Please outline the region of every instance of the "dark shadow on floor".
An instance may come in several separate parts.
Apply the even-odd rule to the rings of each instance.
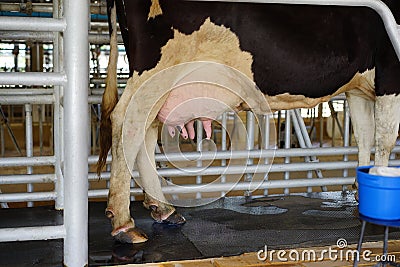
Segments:
[[[194,208],[181,208],[177,210],[186,217],[187,223],[181,227],[154,223],[140,202],[132,202],[131,212],[135,219],[136,225],[144,230],[149,236],[149,242],[135,245],[116,243],[109,234],[111,230],[110,223],[104,215],[106,203],[89,203],[89,266],[99,266],[128,263],[139,263],[227,256],[260,250],[266,245],[272,249],[330,245],[335,246],[338,238],[345,238],[349,244],[357,242],[360,230],[360,222],[357,217],[357,207],[353,194],[343,194],[339,192],[331,192],[257,198],[247,201],[241,197],[220,199],[208,205]],[[62,266],[63,248],[62,240],[15,242],[0,243],[0,266]],[[0,210],[0,227],[48,225],[61,224],[63,213],[48,207]],[[368,224],[365,241],[383,240],[383,227]],[[400,229],[391,229],[390,239],[400,239]]]

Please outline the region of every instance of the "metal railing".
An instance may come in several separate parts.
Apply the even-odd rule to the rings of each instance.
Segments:
[[[56,207],[64,209],[64,224],[55,226],[8,228],[0,229],[0,241],[64,239],[64,266],[84,266],[88,264],[87,231],[87,218],[88,214],[87,203],[87,184],[86,179],[88,171],[87,161],[88,159],[87,140],[88,127],[87,90],[89,82],[88,64],[89,58],[88,36],[89,24],[89,2],[77,0],[64,0],[64,6],[60,6],[58,1],[54,1],[53,10],[58,11],[53,14],[53,18],[20,17],[0,17],[0,30],[5,31],[28,32],[47,32],[53,36],[52,41],[55,47],[55,73],[0,73],[0,84],[33,85],[39,86],[48,85],[54,88],[45,95],[34,95],[34,101],[25,95],[11,101],[14,104],[25,104],[26,119],[27,157],[17,158],[0,158],[0,165],[6,166],[19,165],[28,166],[27,175],[10,175],[1,177],[2,183],[12,183],[24,181],[29,185],[28,193],[10,194],[5,201],[13,201],[56,200]],[[32,137],[31,102],[55,104],[54,135],[54,156],[46,157],[33,157],[32,148]],[[32,184],[41,181],[54,181],[56,190],[52,192],[32,192]],[[32,174],[32,167],[38,164],[48,164],[54,166],[55,172],[51,174],[40,175]],[[1,103],[7,102],[7,96],[2,96]]]
[[[99,103],[101,97],[95,94],[88,96],[88,42],[107,42],[109,38],[105,35],[98,36],[88,33],[89,23],[89,3],[76,0],[64,0],[64,18],[55,13],[53,18],[14,18],[0,17],[0,40],[5,36],[11,40],[32,39],[54,43],[55,73],[0,73],[0,84],[37,85],[52,85],[49,89],[29,89],[23,96],[16,90],[0,89],[0,104],[25,105],[28,119],[31,104],[52,104],[54,108],[53,134],[54,138],[54,156],[34,156],[30,153],[24,157],[10,157],[0,158],[0,167],[18,166],[22,167],[49,166],[54,167],[54,172],[45,174],[28,174],[8,175],[0,175],[0,185],[11,184],[55,183],[55,190],[47,192],[31,192],[0,194],[0,202],[21,202],[49,200],[55,201],[56,209],[64,209],[64,224],[57,226],[31,227],[0,229],[0,241],[33,240],[64,238],[64,262],[66,266],[84,266],[87,262],[87,227],[81,227],[87,224],[87,198],[107,197],[108,189],[88,189],[87,181],[94,181],[99,178],[93,173],[88,173],[88,164],[94,164],[97,160],[96,154],[88,157],[89,143],[88,104]],[[168,153],[168,159],[178,161],[184,158],[198,161],[214,159],[221,160],[221,166],[213,166],[198,172],[196,167],[177,169],[160,168],[159,175],[173,177],[188,176],[188,172],[198,177],[198,184],[186,185],[180,189],[172,186],[164,186],[163,191],[168,194],[218,192],[222,194],[229,190],[238,190],[243,191],[255,189],[251,181],[251,175],[280,172],[286,172],[288,179],[278,180],[268,180],[267,174],[256,189],[263,189],[266,195],[270,189],[283,188],[288,193],[290,188],[306,187],[308,191],[312,187],[352,184],[354,177],[348,177],[347,169],[356,168],[356,161],[349,161],[347,156],[357,154],[357,148],[351,147],[348,141],[350,128],[348,121],[344,124],[345,134],[345,147],[321,148],[311,148],[304,138],[302,148],[268,149],[268,144],[258,144],[265,149],[261,150],[251,146],[253,139],[248,140],[247,150],[236,151],[200,152],[190,152],[183,154]],[[400,57],[400,39],[399,28],[390,11],[381,1],[375,0],[331,0],[327,1],[307,0],[240,0],[236,1],[220,0],[217,1],[237,2],[328,5],[365,6],[376,10],[383,20],[396,52]],[[223,179],[211,187],[201,187],[202,175],[218,175],[222,173],[227,174],[245,173],[248,180],[233,184]],[[287,158],[287,162],[273,165],[252,165],[252,161],[248,160],[248,166],[226,166],[226,159],[265,159],[265,164],[270,157]],[[343,169],[343,176],[326,178],[310,179],[310,171]],[[343,156],[343,161],[327,162],[317,162],[314,157],[336,155]],[[289,172],[308,171],[305,179],[290,179]],[[294,120],[293,125],[297,130],[298,137],[305,134],[298,120]],[[306,162],[288,162],[292,157],[310,157]],[[290,144],[290,126],[288,122],[285,134],[286,143]],[[295,119],[298,114],[294,111],[288,111],[286,120]],[[142,190],[137,187],[131,189],[131,195],[142,195]],[[156,154],[156,161],[163,162],[167,160],[164,154]],[[55,1],[53,9],[62,12],[62,7]],[[103,172],[102,179],[109,180],[109,172]],[[391,164],[400,165],[400,160],[390,160]],[[263,130],[263,136],[267,135],[270,130]],[[398,145],[393,152],[399,153],[400,149]],[[138,172],[133,172],[134,177],[138,176]],[[27,133],[32,128],[28,125]],[[61,31],[64,36],[62,40]]]

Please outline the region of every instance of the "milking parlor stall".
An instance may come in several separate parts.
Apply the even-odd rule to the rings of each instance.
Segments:
[[[393,0],[230,0],[95,0],[0,0],[0,266],[356,266],[400,266],[400,143],[398,139],[400,116],[400,3]]]

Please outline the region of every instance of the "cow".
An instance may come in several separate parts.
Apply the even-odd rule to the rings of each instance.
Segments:
[[[345,93],[349,104],[355,137],[359,147],[358,160],[359,165],[370,165],[370,149],[375,145],[375,165],[388,165],[389,156],[398,135],[400,116],[400,64],[380,17],[374,10],[361,7],[319,6],[189,1],[175,0],[108,0],[111,26],[111,48],[106,88],[103,96],[100,139],[101,147],[97,170],[99,175],[105,164],[107,155],[111,147],[112,155],[110,186],[106,216],[111,219],[113,236],[122,242],[137,243],[146,241],[148,236],[136,227],[129,210],[130,198],[130,169],[136,164],[145,196],[144,205],[151,210],[152,217],[158,222],[181,224],[186,221],[164,198],[155,168],[153,151],[156,144],[158,119],[169,124],[169,132],[174,135],[177,128],[185,138],[194,136],[191,121],[168,122],[168,111],[163,115],[163,107],[168,106],[175,91],[170,88],[180,71],[190,73],[190,62],[206,62],[228,66],[221,69],[217,67],[226,81],[231,77],[229,67],[254,82],[259,91],[250,85],[246,85],[237,92],[222,89],[221,93],[232,94],[228,104],[235,109],[251,108],[256,112],[267,112],[259,96],[268,103],[271,110],[310,108],[339,94]],[[122,96],[118,101],[116,85],[116,15],[118,19],[130,67],[130,78]],[[384,0],[385,4],[390,8],[397,20],[400,14],[400,2],[395,0]],[[151,79],[167,70],[174,74]],[[129,152],[122,150],[122,140],[130,146]],[[204,119],[206,130],[213,117]],[[246,78],[241,78],[236,82],[246,84]]]

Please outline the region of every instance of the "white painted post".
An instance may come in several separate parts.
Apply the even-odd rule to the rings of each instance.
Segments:
[[[88,171],[88,125],[89,120],[88,107],[89,61],[89,45],[88,41],[89,21],[89,0],[64,0],[64,12],[67,26],[64,35],[64,54],[65,72],[67,76],[67,85],[64,89],[64,150],[65,154],[64,169],[64,192],[65,196],[64,211],[64,221],[66,232],[66,236],[64,242],[64,262],[65,266],[74,267],[80,267],[88,265],[88,183],[87,179]]]

